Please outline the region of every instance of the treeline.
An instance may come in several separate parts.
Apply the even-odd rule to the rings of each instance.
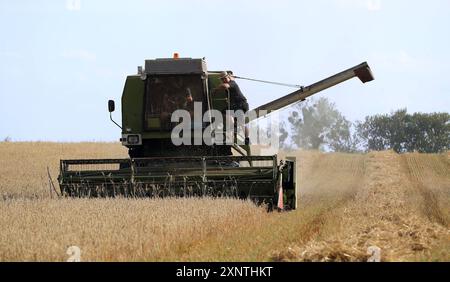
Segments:
[[[442,152],[449,149],[450,141],[450,115],[447,113],[420,113],[408,114],[406,109],[401,109],[391,114],[367,116],[363,122],[359,122],[356,127],[359,136],[365,144],[366,150],[379,150],[392,149],[397,152],[418,152],[431,153]]]
[[[412,152],[437,153],[449,150],[450,144],[450,113],[417,113],[409,114],[406,109],[401,109],[389,114],[366,116],[364,120],[353,123],[348,120],[336,109],[335,104],[330,102],[325,97],[315,100],[311,99],[305,103],[300,104],[291,113],[286,123],[282,123],[282,132],[280,139],[283,148],[290,148],[319,149],[331,151],[350,152],[355,152],[392,149],[397,152]]]

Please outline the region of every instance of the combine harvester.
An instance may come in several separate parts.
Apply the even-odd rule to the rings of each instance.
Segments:
[[[111,114],[115,109],[114,100],[107,101],[111,120],[122,129],[121,143],[129,149],[129,159],[96,159],[60,160],[59,183],[62,195],[74,197],[101,197],[132,196],[163,197],[168,196],[187,197],[192,196],[235,197],[267,204],[269,208],[292,209],[297,208],[296,170],[295,158],[277,159],[277,155],[263,156],[251,155],[250,146],[238,141],[244,138],[235,132],[231,144],[208,145],[203,141],[196,145],[174,145],[171,138],[172,129],[178,124],[170,121],[172,113],[164,112],[164,105],[169,101],[174,105],[185,97],[187,89],[192,94],[194,101],[201,102],[202,113],[215,109],[225,116],[226,109],[230,109],[229,91],[225,90],[216,90],[220,82],[220,71],[207,71],[205,59],[179,58],[177,54],[172,58],[145,60],[145,70],[138,66],[138,74],[127,76],[122,96],[122,127],[114,121]],[[369,65],[365,62],[310,85],[303,87],[285,96],[270,102],[253,110],[256,114],[246,119],[246,123],[261,116],[301,101],[314,94],[357,76],[363,83],[374,80]],[[193,135],[206,129],[213,122],[203,122],[201,118],[199,123],[194,121],[192,129]],[[213,128],[215,135],[224,133],[218,129],[227,127],[223,125]],[[233,155],[233,149],[239,156]]]

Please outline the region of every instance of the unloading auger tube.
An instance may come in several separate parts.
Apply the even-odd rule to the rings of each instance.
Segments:
[[[242,199],[250,199],[258,204],[265,203],[271,209],[297,209],[297,180],[296,161],[295,157],[287,157],[280,161],[276,155],[266,156],[255,156],[250,154],[250,146],[236,144],[208,146],[204,144],[175,146],[170,139],[173,126],[163,111],[164,101],[179,101],[180,97],[185,98],[187,88],[195,101],[202,101],[204,111],[214,109],[224,112],[229,106],[225,93],[213,92],[221,82],[219,78],[220,71],[207,71],[205,59],[178,58],[145,60],[145,70],[138,66],[138,74],[127,77],[122,97],[122,125],[117,124],[122,130],[121,144],[128,148],[130,159],[101,159],[61,160],[58,179],[62,195],[73,197],[115,197],[119,196],[132,197],[192,197],[196,196],[231,197]],[[260,110],[265,110],[265,114],[303,100],[312,95],[356,76],[363,82],[370,81],[374,78],[366,62],[308,86],[254,109],[260,115]],[[110,100],[108,106],[110,113],[114,111],[114,101]],[[233,155],[232,149],[240,152],[240,156]]]
[[[300,87],[300,89],[282,97],[260,106],[252,110],[256,112],[257,115],[250,115],[250,117],[260,117],[265,114],[272,112],[306,99],[306,98],[326,89],[348,80],[352,78],[357,77],[364,83],[374,80],[372,72],[366,61],[360,64],[322,80],[305,87]],[[261,111],[266,111],[261,114]],[[251,118],[248,120],[251,121]]]

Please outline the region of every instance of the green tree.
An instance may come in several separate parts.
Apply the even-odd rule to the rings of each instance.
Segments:
[[[356,127],[359,140],[361,140],[366,150],[381,150],[392,149],[397,152],[410,152],[414,151],[430,153],[441,152],[449,149],[450,143],[450,115],[447,113],[420,113],[408,114],[406,109],[401,109],[390,114],[367,116],[363,122],[358,122]]]
[[[278,136],[279,145],[280,149],[290,149],[288,142],[287,144],[289,134],[287,130],[286,129],[286,124],[284,120],[280,120],[282,121],[279,121],[278,130],[275,134],[279,135]],[[264,138],[266,143],[271,139],[271,135],[275,133],[270,130],[272,129],[270,124],[266,124],[265,128],[257,124],[255,129],[259,131],[259,137],[262,137],[257,141],[264,145],[264,140],[260,140]]]
[[[334,103],[329,102],[328,99],[322,97],[316,101],[312,99],[298,106],[297,110],[293,111],[291,115],[288,119],[291,127],[292,137],[292,142],[301,148],[308,149],[318,149],[322,146],[327,146],[334,151],[355,151],[355,145],[351,133],[351,122],[346,119],[336,108]]]

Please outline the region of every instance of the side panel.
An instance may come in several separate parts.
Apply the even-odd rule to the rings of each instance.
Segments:
[[[283,175],[283,181],[287,181],[282,185],[287,189],[285,189],[286,195],[286,201],[290,208],[291,209],[297,209],[298,205],[298,189],[297,166],[297,162],[296,157],[292,156],[290,157],[286,157],[287,168],[286,172],[285,170],[286,175]]]
[[[122,128],[123,134],[128,133],[142,133],[143,123],[143,106],[144,92],[145,82],[140,79],[140,76],[128,76],[126,80],[122,96]]]

